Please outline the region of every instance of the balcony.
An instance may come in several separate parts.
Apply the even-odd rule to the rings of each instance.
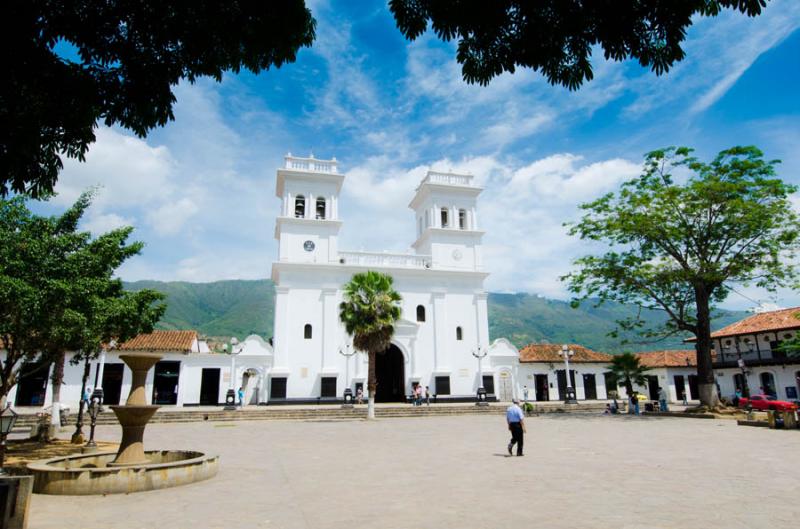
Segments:
[[[339,252],[340,263],[353,266],[357,266],[383,268],[400,268],[423,269],[430,268],[431,256],[412,254],[400,254],[380,252],[354,252]]]
[[[320,160],[313,157],[304,158],[302,157],[295,157],[290,154],[285,157],[285,169],[296,170],[310,172],[328,173],[333,174],[338,174],[338,161],[334,158],[330,160]]]
[[[423,178],[422,184],[428,183],[433,184],[455,185],[460,186],[472,186],[473,175],[464,175],[460,174],[429,171],[424,179]]]

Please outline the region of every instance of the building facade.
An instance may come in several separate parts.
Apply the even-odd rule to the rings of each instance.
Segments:
[[[418,384],[428,387],[438,400],[473,399],[480,385],[478,361],[473,354],[494,356],[483,361],[485,386],[496,387],[494,376],[502,371],[506,378],[514,370],[503,346],[490,347],[488,325],[487,294],[483,285],[488,274],[483,265],[481,240],[484,234],[478,223],[477,199],[481,192],[471,175],[429,172],[415,190],[408,189],[414,224],[409,223],[409,233],[416,236],[407,253],[348,251],[339,249],[338,237],[343,225],[339,213],[339,195],[346,177],[338,171],[338,161],[286,156],[285,166],[277,171],[276,196],[282,201],[274,232],[278,243],[278,258],[272,265],[272,278],[276,286],[273,364],[268,373],[268,400],[291,402],[341,398],[345,388],[366,390],[367,356],[353,351],[351,341],[340,322],[338,311],[343,287],[356,273],[373,270],[393,276],[395,289],[402,295],[402,313],[390,348],[376,359],[378,384],[375,397],[379,401],[404,401]]]

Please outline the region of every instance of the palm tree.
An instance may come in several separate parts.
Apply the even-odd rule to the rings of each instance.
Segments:
[[[612,381],[616,384],[624,383],[628,396],[633,395],[633,383],[642,386],[648,382],[645,373],[649,368],[642,366],[638,357],[631,353],[625,353],[614,356],[609,367]]]
[[[344,325],[347,333],[352,337],[354,348],[368,353],[368,419],[374,419],[374,398],[377,385],[375,371],[375,355],[383,352],[389,348],[394,331],[394,326],[401,313],[400,303],[402,298],[393,288],[393,278],[388,275],[373,271],[355,274],[348,283],[344,285],[343,300],[340,305],[340,319]]]

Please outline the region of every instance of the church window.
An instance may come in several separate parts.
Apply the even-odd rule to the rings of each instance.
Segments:
[[[304,328],[304,338],[307,339],[311,339],[312,337],[312,325],[310,324],[306,324]]]
[[[316,201],[316,219],[322,220],[326,218],[326,201],[324,197],[319,197]]]
[[[459,209],[459,228],[462,229],[466,229],[467,227],[466,209]]]
[[[441,227],[444,228],[448,227],[448,211],[446,208],[442,208],[441,211]]]
[[[450,376],[435,376],[435,392],[437,396],[444,395],[450,395]]]
[[[416,316],[417,322],[424,322],[426,321],[425,316],[425,307],[422,305],[418,305],[416,309]]]
[[[459,325],[456,329],[456,339],[460,341],[461,340],[463,340],[463,332],[461,327]]]
[[[305,218],[305,197],[302,195],[298,195],[295,200],[295,209],[294,216],[297,218]]]

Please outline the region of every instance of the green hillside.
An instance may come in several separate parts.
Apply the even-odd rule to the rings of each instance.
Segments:
[[[633,313],[636,308],[617,304],[609,304],[596,308],[587,302],[576,309],[571,308],[568,302],[549,299],[529,294],[493,294],[489,296],[489,325],[491,338],[506,337],[519,347],[532,342],[578,343],[596,350],[610,352],[687,347],[677,338],[650,344],[632,343],[624,347],[619,339],[606,336],[614,327],[614,321]],[[195,329],[205,336],[214,337],[236,336],[242,338],[250,334],[257,334],[267,338],[272,336],[274,305],[274,286],[270,280],[230,280],[209,283],[141,281],[125,284],[131,291],[149,287],[167,295],[168,310],[157,327],[163,329]],[[747,316],[742,312],[722,312],[713,324],[715,329]],[[643,314],[648,321],[659,322],[662,315],[657,313]],[[637,341],[636,336],[627,336],[633,342]]]

